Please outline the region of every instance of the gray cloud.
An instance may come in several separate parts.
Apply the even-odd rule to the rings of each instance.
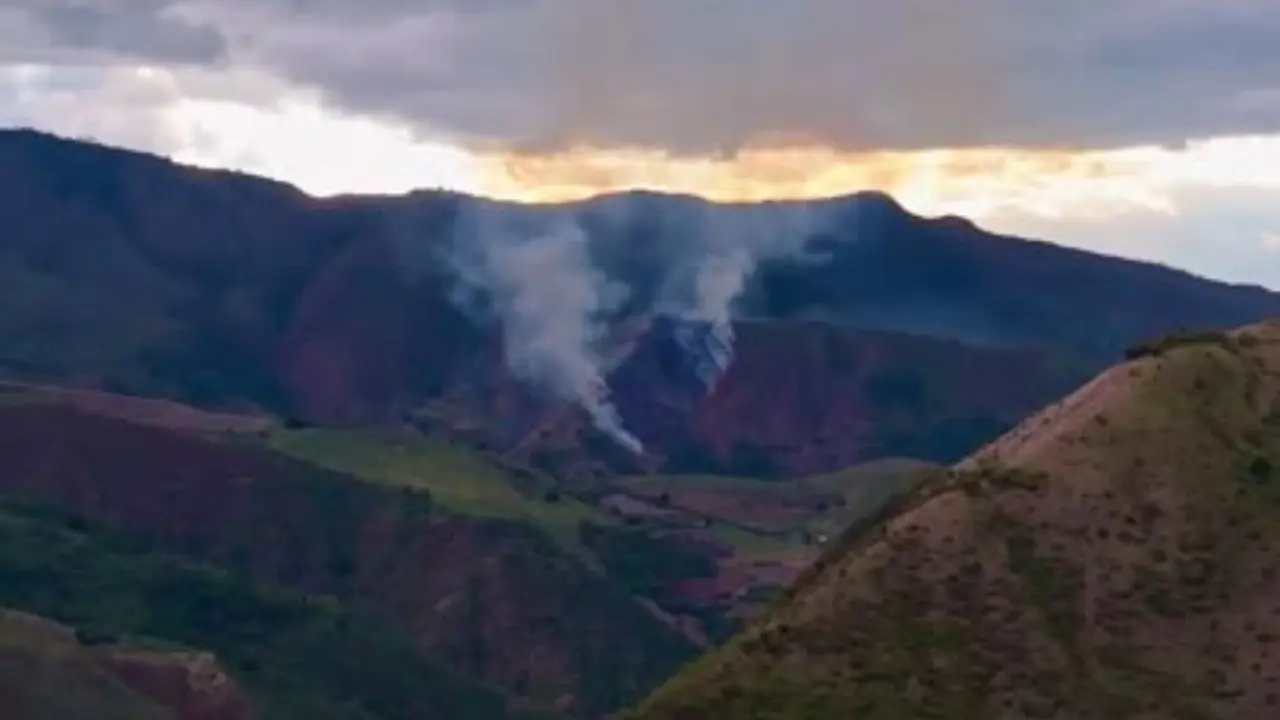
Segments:
[[[190,23],[175,13],[174,3],[167,0],[17,0],[0,9],[0,40],[5,41],[0,59],[23,62],[77,63],[137,60],[150,62],[213,63],[226,59],[226,40],[217,28]]]
[[[788,0],[647,0],[638,3],[597,0],[375,0],[190,0],[82,3],[20,0],[0,13],[0,42],[26,32],[26,54],[112,53],[120,57],[209,62],[222,56],[322,90],[332,102],[354,111],[397,117],[429,132],[536,149],[557,149],[573,142],[651,147],[690,153],[722,152],[771,138],[797,139],[850,148],[892,148],[993,144],[1093,147],[1154,142],[1175,144],[1189,137],[1280,130],[1280,6],[1269,0],[1077,0]],[[29,38],[39,29],[43,48]]]

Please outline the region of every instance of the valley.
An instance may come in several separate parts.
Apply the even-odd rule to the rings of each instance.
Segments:
[[[348,720],[599,720],[631,707],[645,720],[702,720],[711,707],[800,718],[972,708],[974,719],[1026,706],[1089,717],[1073,691],[1127,708],[1209,712],[1234,707],[1199,695],[1204,680],[1153,660],[1135,602],[1192,638],[1216,611],[1176,573],[1204,572],[1206,533],[1240,551],[1240,573],[1259,573],[1251,547],[1271,531],[1262,516],[1269,472],[1259,463],[1235,501],[1218,485],[1196,491],[1187,466],[1225,482],[1245,455],[1272,463],[1268,413],[1274,326],[1218,333],[1280,315],[1280,294],[988,232],[954,218],[918,218],[874,192],[820,203],[824,225],[795,241],[795,254],[760,257],[723,326],[663,312],[656,299],[706,231],[735,211],[688,198],[634,192],[567,206],[583,215],[589,260],[627,287],[626,300],[597,313],[601,387],[643,452],[629,453],[531,363],[512,320],[466,295],[447,252],[482,239],[462,220],[503,212],[533,221],[556,208],[507,206],[445,192],[317,200],[281,184],[25,131],[0,131],[0,609],[0,652],[19,667],[49,667],[49,682],[85,690],[70,710],[53,694],[0,684],[0,702],[26,703],[28,720],[93,717],[247,720]],[[192,657],[228,691],[225,710],[192,710],[120,668],[158,665],[176,688]],[[1256,629],[1234,670],[1265,664],[1264,619],[1248,594],[1232,594]],[[1269,679],[1238,675],[1243,709],[1265,708]],[[1013,695],[991,683],[1024,665],[1034,691]],[[1187,510],[1193,495],[1208,513],[1164,528],[1156,545],[1151,528]],[[1182,678],[1167,699],[1150,691],[1156,676]],[[971,657],[947,654],[986,631]],[[1102,582],[1117,567],[1141,586]],[[1060,674],[1094,667],[1070,688]]]

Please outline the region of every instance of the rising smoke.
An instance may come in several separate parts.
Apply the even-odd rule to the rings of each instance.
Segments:
[[[510,175],[533,178],[521,160],[584,150],[651,150],[678,157],[736,156],[743,148],[792,146],[858,149],[986,142],[996,91],[981,80],[992,77],[993,28],[1005,0],[978,0],[959,4],[935,0],[803,0],[742,4],[741,0],[559,1],[539,4],[512,41],[527,43],[520,94],[538,110],[520,117],[512,136],[481,153],[499,156]],[[513,372],[582,406],[602,430],[638,452],[640,442],[627,431],[609,399],[603,360],[611,316],[626,301],[629,312],[675,318],[676,336],[707,389],[727,370],[734,357],[733,307],[761,260],[795,254],[822,221],[816,205],[797,203],[726,207],[672,198],[660,203],[618,201],[552,209],[471,203],[454,263],[464,287],[487,297],[501,323]],[[592,248],[627,237],[624,226],[642,222],[662,228],[656,243],[664,254],[656,289],[637,290],[593,260]],[[603,225],[583,222],[586,210],[608,216]],[[601,167],[584,167],[584,182],[596,176]]]
[[[628,227],[642,219],[615,196],[606,207],[599,203],[553,208],[465,201],[455,226],[449,263],[459,279],[455,299],[460,307],[474,310],[478,296],[502,329],[507,360],[512,373],[563,399],[581,405],[599,429],[636,454],[643,452],[642,442],[626,429],[610,398],[603,358],[609,349],[610,323],[624,303],[642,295],[622,277],[612,277],[593,257],[592,248],[627,241]],[[709,391],[733,361],[732,309],[760,260],[797,253],[822,217],[808,204],[721,206],[698,201],[690,212],[688,203],[675,198],[646,206],[645,213],[666,212],[672,215],[656,225],[685,239],[680,251],[664,258],[658,290],[644,306],[631,310],[645,316],[664,315],[676,320],[675,340],[683,347],[697,376]],[[588,224],[583,217],[593,211],[605,221]]]
[[[458,300],[481,293],[502,326],[505,355],[512,373],[566,400],[580,404],[596,426],[634,454],[644,451],[640,441],[624,428],[601,373],[600,351],[608,330],[605,319],[626,297],[625,287],[610,280],[590,264],[587,237],[576,218],[566,213],[538,213],[508,206],[468,205],[459,216],[450,261],[460,280]]]
[[[734,357],[733,308],[759,263],[770,258],[797,254],[802,251],[806,239],[819,228],[820,213],[811,205],[799,203],[724,206],[703,202],[696,217],[695,232],[699,238],[700,251],[685,259],[685,272],[672,274],[657,309],[684,321],[676,338],[693,360],[696,373],[709,389],[725,374]]]

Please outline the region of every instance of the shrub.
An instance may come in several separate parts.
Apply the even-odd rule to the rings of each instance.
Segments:
[[[1134,360],[1146,357],[1157,357],[1172,349],[1183,347],[1202,345],[1216,345],[1227,348],[1232,347],[1232,341],[1225,333],[1217,331],[1179,331],[1156,339],[1141,342],[1127,348],[1124,354],[1126,360]]]

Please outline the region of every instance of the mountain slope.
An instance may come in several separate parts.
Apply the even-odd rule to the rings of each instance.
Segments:
[[[427,710],[445,718],[519,718],[500,693],[462,678],[417,653],[410,641],[332,601],[269,589],[211,567],[179,560],[55,511],[6,501],[0,509],[0,604],[76,625],[76,631],[67,642],[35,642],[49,633],[17,633],[28,623],[0,624],[0,641],[8,640],[10,629],[24,642],[9,657],[17,665],[49,671],[43,682],[67,682],[64,687],[25,683],[15,688],[4,683],[15,676],[0,672],[0,699],[26,698],[33,712],[46,707],[58,719],[62,712],[85,712],[84,717],[126,717],[138,703],[119,690],[122,685],[166,710],[159,716],[195,720],[256,717],[266,720],[366,720],[420,717]],[[208,649],[251,697],[235,691],[226,674],[214,672],[208,651],[192,652],[189,648]]]
[[[722,650],[693,664],[629,716],[645,720],[697,718],[929,718],[1270,718],[1280,706],[1280,579],[1273,551],[1280,539],[1280,325],[1272,322],[1231,333],[1189,336],[1149,346],[940,477],[878,523],[852,528],[762,621]]]
[[[640,696],[695,652],[693,644],[647,610],[618,583],[591,570],[538,527],[522,521],[461,516],[442,511],[427,492],[411,488],[381,487],[280,455],[241,438],[217,440],[92,414],[75,407],[45,402],[0,403],[0,493],[57,508],[78,522],[95,522],[153,551],[171,553],[294,592],[334,596],[355,611],[382,619],[420,647],[469,676],[547,705],[558,704],[589,715],[614,709]]]
[[[80,644],[73,629],[27,613],[0,610],[0,701],[9,720],[250,720],[255,716],[247,700],[231,680],[208,657],[108,648],[90,648]],[[168,688],[162,689],[144,681],[148,677],[166,677]]]
[[[458,277],[440,255],[453,242],[478,244],[458,219],[467,213],[494,213],[494,203],[444,192],[317,201],[288,186],[242,175],[185,168],[158,158],[21,131],[0,131],[0,377],[79,385],[189,402],[211,409],[254,409],[328,426],[398,423],[408,416],[431,416],[434,429],[462,435],[478,425],[480,441],[515,441],[564,409],[513,377],[497,323],[460,308]],[[795,206],[824,219],[821,231],[794,236],[797,256],[765,261],[743,297],[738,370],[725,388],[737,399],[686,397],[674,406],[657,398],[682,391],[679,378],[669,378],[652,338],[617,375],[624,414],[643,425],[663,471],[736,473],[751,465],[801,471],[827,470],[884,455],[921,454],[951,461],[991,438],[1022,412],[1056,397],[1069,383],[1111,361],[1129,343],[1185,326],[1223,326],[1252,322],[1280,312],[1280,294],[1214,283],[1167,269],[989,234],[956,219],[917,219],[883,196],[871,194]],[[592,262],[629,289],[631,301],[620,313],[638,313],[710,238],[735,227],[742,208],[712,206],[695,199],[634,193],[580,203]],[[840,381],[841,360],[891,360],[903,374],[932,374],[940,368],[1028,363],[1016,386],[974,370],[921,401],[910,379],[894,379],[901,392],[885,394],[883,377]],[[772,382],[780,368],[789,378],[791,416],[778,428],[758,421],[758,408],[774,398]],[[810,439],[829,431],[828,424],[893,429],[883,437],[855,433],[817,449]],[[621,466],[605,442],[590,442],[583,466]],[[821,419],[807,394],[832,393],[840,417]],[[905,332],[939,339],[925,353]],[[507,209],[532,218],[547,208]],[[1008,388],[1018,402],[996,401]],[[963,418],[985,419],[965,428]]]
[[[810,252],[825,258],[826,263],[784,258],[766,262],[754,279],[743,309],[753,315],[781,319],[822,317],[864,328],[952,338],[983,346],[1030,346],[1055,348],[1105,365],[1118,359],[1122,349],[1139,338],[1158,336],[1185,327],[1209,328],[1238,326],[1280,313],[1276,295],[1261,288],[1208,282],[1188,273],[1152,263],[1128,261],[1044,242],[990,233],[959,217],[929,219],[912,216],[886,196],[860,195],[840,231],[815,237],[809,243]]]

